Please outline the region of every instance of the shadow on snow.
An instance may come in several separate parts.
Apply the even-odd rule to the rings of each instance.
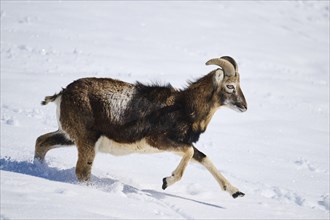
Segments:
[[[50,180],[55,181],[73,184],[80,184],[77,179],[75,173],[75,168],[66,169],[60,170],[54,167],[50,167],[45,163],[41,163],[37,161],[33,162],[27,161],[16,161],[6,157],[0,159],[0,170],[8,171],[42,178]],[[81,184],[84,185],[91,186],[94,188],[99,189],[106,192],[111,192],[116,190],[118,184],[122,185],[121,190],[124,194],[135,193],[141,194],[141,192],[145,195],[156,199],[161,200],[167,197],[170,197],[189,201],[217,208],[224,209],[224,207],[217,205],[200,201],[193,199],[175,195],[152,190],[143,189],[141,190],[129,185],[121,183],[119,180],[108,178],[100,178],[93,175],[92,174],[91,181],[86,184]]]

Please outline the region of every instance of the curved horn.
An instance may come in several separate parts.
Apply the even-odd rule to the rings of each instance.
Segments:
[[[221,59],[224,59],[230,62],[234,67],[236,71],[237,73],[238,71],[238,67],[236,62],[232,57],[228,56],[222,56]]]
[[[217,65],[221,67],[224,71],[226,76],[231,77],[229,76],[234,76],[236,71],[235,72],[235,67],[228,59],[227,61],[227,57],[223,57],[219,58],[215,58],[210,60],[206,62],[206,65]]]

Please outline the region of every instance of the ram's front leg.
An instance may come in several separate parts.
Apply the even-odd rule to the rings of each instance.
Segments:
[[[219,184],[220,186],[223,190],[228,192],[233,198],[242,197],[245,195],[245,194],[239,191],[236,187],[232,186],[230,182],[222,175],[214,165],[210,159],[203,153],[198,150],[198,149],[194,147],[194,152],[193,159],[194,159],[203,165],[213,176]]]
[[[194,150],[192,146],[188,146],[190,147],[184,147],[182,150],[183,156],[179,164],[175,170],[173,171],[171,176],[163,178],[163,182],[162,189],[164,190],[169,186],[180,180],[182,177],[185,169],[189,163],[189,162],[193,156],[194,152]]]

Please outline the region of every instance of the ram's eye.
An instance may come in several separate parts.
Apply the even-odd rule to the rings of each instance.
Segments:
[[[226,85],[227,88],[231,90],[235,88],[234,87],[233,85]]]

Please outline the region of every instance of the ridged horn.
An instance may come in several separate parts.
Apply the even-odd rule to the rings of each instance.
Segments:
[[[217,65],[221,67],[224,71],[225,75],[229,77],[232,76],[234,76],[236,71],[237,67],[236,63],[234,59],[228,56],[226,56],[219,58],[215,58],[211,59],[205,63],[207,64],[205,65]]]

